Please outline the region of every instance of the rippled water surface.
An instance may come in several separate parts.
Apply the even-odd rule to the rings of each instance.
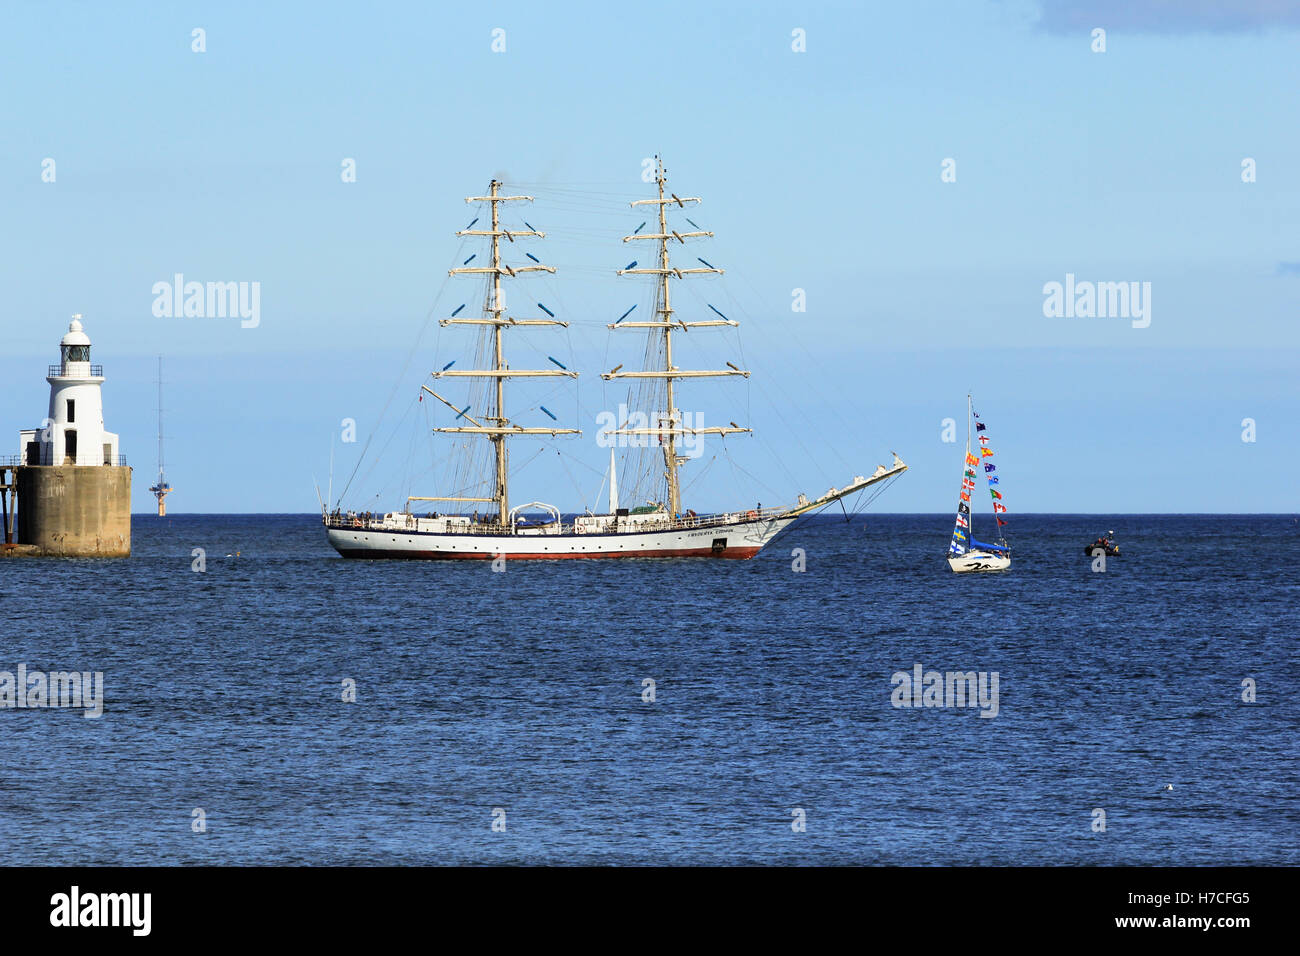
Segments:
[[[497,574],[486,564],[340,561],[311,516],[183,516],[134,519],[134,557],[122,561],[0,560],[6,639],[0,669],[103,671],[106,705],[98,721],[71,710],[0,710],[0,836],[10,863],[973,863],[1300,863],[1296,636],[1300,635],[1299,528],[1294,517],[1016,517],[1014,571],[999,575],[952,575],[943,560],[951,516],[884,515],[801,523],[752,561],[593,561],[513,563]],[[998,716],[981,719],[979,708],[894,708],[891,674],[924,669],[999,672]],[[1081,546],[1113,527],[1125,553],[1095,573]],[[1258,701],[1241,701],[1243,679],[1256,681]],[[192,548],[205,549],[206,571],[192,572]],[[344,679],[356,681],[357,703],[342,702]],[[793,548],[806,549],[806,571],[792,571]],[[194,809],[205,811],[207,833],[192,832]],[[506,832],[492,832],[494,807],[505,811]],[[1106,811],[1106,832],[1093,832],[1094,809]],[[805,812],[806,833],[792,830],[795,807]],[[655,702],[642,701],[644,680],[654,680]]]

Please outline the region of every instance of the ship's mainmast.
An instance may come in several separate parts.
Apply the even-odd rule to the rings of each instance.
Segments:
[[[555,428],[528,428],[511,424],[505,414],[505,382],[506,378],[561,376],[576,378],[578,373],[563,368],[536,370],[510,369],[505,360],[503,346],[503,330],[515,326],[551,325],[567,327],[567,322],[554,319],[527,319],[508,316],[502,292],[502,276],[515,277],[518,273],[539,271],[555,273],[554,267],[544,265],[510,266],[501,262],[500,238],[504,236],[511,243],[520,238],[544,238],[545,234],[534,230],[507,230],[500,227],[499,203],[515,201],[532,201],[532,196],[504,196],[499,193],[501,182],[492,180],[488,196],[467,197],[466,202],[491,202],[491,231],[464,229],[457,236],[489,236],[491,243],[491,266],[452,268],[448,274],[488,274],[492,276],[492,297],[485,305],[483,318],[448,318],[440,320],[440,326],[456,324],[492,326],[494,364],[492,368],[479,370],[455,370],[446,368],[434,373],[434,377],[483,377],[495,380],[495,405],[484,418],[489,424],[479,422],[440,395],[425,387],[428,392],[458,412],[457,419],[465,418],[471,425],[436,428],[440,432],[480,434],[492,441],[495,447],[495,490],[492,498],[423,498],[417,500],[443,500],[493,502],[497,505],[500,525],[505,526],[509,523],[508,458],[505,439],[512,435],[546,434],[551,435],[580,433],[577,429]]]
[[[658,275],[660,282],[655,321],[610,323],[610,329],[645,328],[662,330],[665,360],[664,368],[625,372],[619,371],[621,366],[601,376],[607,381],[616,378],[661,378],[665,380],[666,408],[656,427],[641,429],[611,429],[606,434],[657,435],[663,444],[670,511],[674,516],[682,512],[678,468],[689,459],[677,456],[677,437],[682,435],[725,434],[751,431],[738,426],[686,428],[675,403],[674,381],[678,379],[729,376],[748,377],[749,373],[730,363],[727,370],[684,370],[673,365],[673,329],[687,330],[698,327],[737,326],[737,322],[724,318],[694,321],[675,320],[670,298],[670,279],[693,274],[723,274],[724,270],[713,267],[702,259],[703,268],[677,268],[670,266],[668,244],[671,239],[685,245],[686,239],[694,237],[712,237],[714,233],[706,231],[681,232],[667,228],[666,207],[674,203],[683,209],[687,203],[701,203],[699,197],[679,197],[671,193],[665,196],[666,170],[660,157],[656,157],[656,180],[659,198],[634,201],[629,205],[657,205],[659,233],[626,235],[622,241],[655,240],[659,242],[658,268],[637,269],[635,261],[627,268],[618,271],[619,275]]]

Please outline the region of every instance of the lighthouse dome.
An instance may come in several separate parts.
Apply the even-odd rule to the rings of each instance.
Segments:
[[[69,326],[69,330],[61,340],[61,346],[88,346],[92,343],[84,331],[82,324],[77,317],[74,317]]]

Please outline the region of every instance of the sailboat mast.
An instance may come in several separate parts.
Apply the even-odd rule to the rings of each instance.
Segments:
[[[712,237],[713,233],[697,228],[692,231],[670,230],[667,222],[666,207],[672,203],[683,209],[688,203],[699,204],[699,197],[680,197],[666,190],[666,170],[661,157],[656,157],[657,199],[632,201],[629,205],[658,205],[658,233],[642,234],[639,229],[622,241],[655,240],[659,243],[658,265],[654,268],[637,268],[636,260],[616,273],[620,275],[655,275],[658,279],[658,308],[652,321],[617,321],[608,325],[610,329],[659,329],[663,335],[664,363],[663,368],[622,371],[622,364],[601,376],[606,382],[618,378],[661,378],[665,380],[666,407],[654,427],[609,429],[607,435],[657,436],[663,446],[670,513],[676,516],[682,509],[678,469],[688,459],[677,456],[677,435],[724,435],[751,431],[738,425],[687,428],[676,409],[674,380],[684,378],[739,376],[748,378],[749,372],[728,361],[726,370],[690,370],[677,368],[674,363],[672,332],[674,328],[685,330],[697,327],[737,326],[738,322],[728,319],[715,309],[719,319],[689,321],[674,319],[670,296],[670,279],[699,274],[724,274],[700,257],[701,267],[680,268],[669,265],[668,240],[685,244],[687,239]]]
[[[529,256],[537,265],[511,266],[502,263],[500,239],[503,235],[512,243],[521,238],[544,238],[545,234],[532,229],[502,229],[498,204],[509,201],[532,201],[532,196],[500,194],[501,181],[490,181],[489,195],[467,197],[466,202],[489,202],[491,206],[491,230],[473,230],[474,220],[467,229],[457,232],[457,236],[488,236],[491,242],[491,265],[468,267],[473,255],[460,267],[449,270],[449,275],[488,274],[492,276],[491,301],[485,304],[483,318],[444,318],[439,325],[487,325],[492,327],[492,368],[464,370],[450,368],[453,363],[432,374],[434,378],[460,376],[492,379],[494,383],[495,406],[481,423],[469,415],[469,407],[461,408],[425,386],[424,390],[457,412],[456,422],[463,418],[471,424],[435,428],[437,432],[478,434],[488,438],[494,445],[494,485],[492,498],[456,496],[452,497],[422,497],[418,500],[496,503],[500,525],[505,526],[509,523],[508,462],[506,439],[512,435],[541,435],[578,434],[578,429],[554,428],[531,428],[513,424],[506,417],[504,405],[504,381],[508,377],[578,376],[553,359],[556,369],[510,369],[505,361],[503,335],[506,328],[520,326],[567,326],[568,322],[557,319],[539,303],[551,318],[518,318],[507,316],[501,280],[503,275],[513,277],[525,272],[556,272],[554,267],[541,264],[537,257]]]
[[[661,283],[660,295],[661,299],[660,320],[663,324],[663,332],[665,355],[665,373],[671,373],[673,368],[671,307],[667,242],[668,238],[664,192],[666,172],[661,158],[657,160],[658,204]],[[674,386],[672,376],[666,378],[666,420],[659,423],[661,428],[669,429],[663,451],[667,468],[668,506],[671,514],[675,515],[681,513],[681,506],[675,429],[677,420],[674,399]]]
[[[501,299],[501,270],[500,266],[498,194],[500,183],[494,179],[490,184],[492,233],[491,240],[493,279],[492,315],[495,322],[493,328],[495,370],[497,374],[495,381],[495,422],[500,427],[504,427],[507,421],[504,408],[504,364],[501,317],[504,311]],[[508,471],[505,434],[499,433],[490,437],[495,447],[495,496],[497,500],[500,525],[505,526],[508,520]]]
[[[968,466],[973,473],[975,467],[969,465],[971,453],[973,404],[971,394],[968,392],[968,413],[967,420],[968,430],[966,446],[966,455],[963,461],[965,471]],[[972,479],[971,507],[969,516],[968,541],[969,539],[968,550],[973,548],[974,535],[973,522],[974,504],[973,500],[974,496],[973,491],[974,480]]]

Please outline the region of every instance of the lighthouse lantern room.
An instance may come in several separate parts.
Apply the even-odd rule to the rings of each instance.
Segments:
[[[20,437],[20,451],[23,462],[28,465],[59,466],[120,466],[118,435],[104,430],[101,386],[104,381],[102,367],[90,363],[90,339],[84,330],[78,313],[74,317],[60,343],[60,363],[49,367],[50,397],[48,415],[41,427],[22,431]]]

